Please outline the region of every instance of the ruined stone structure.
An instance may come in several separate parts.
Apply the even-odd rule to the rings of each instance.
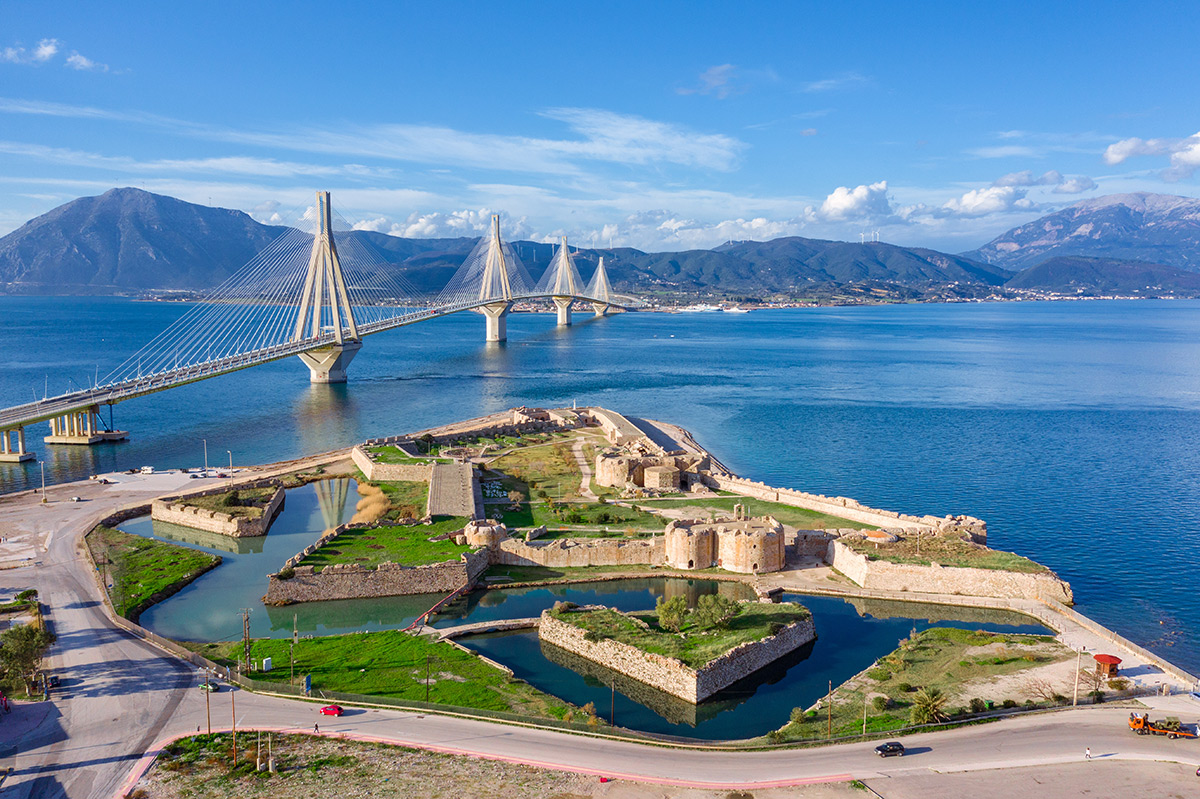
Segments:
[[[680,470],[674,466],[662,465],[646,466],[643,471],[643,487],[665,491],[677,491],[680,486]]]
[[[701,472],[708,467],[708,459],[692,455],[655,455],[639,453],[635,448],[607,449],[596,454],[594,475],[598,485],[613,487],[641,487],[667,491],[673,491],[702,482]]]
[[[586,640],[584,630],[552,616],[549,611],[544,611],[539,624],[539,639],[691,703],[697,704],[816,638],[812,616],[785,626],[773,636],[742,644],[721,655],[699,669],[690,668],[677,659],[643,651],[608,638],[593,642]]]
[[[153,520],[161,521],[231,537],[253,537],[266,535],[285,498],[285,490],[280,486],[257,518],[250,518],[202,508],[176,501],[180,498],[153,501],[151,505],[151,516]],[[210,491],[205,494],[221,493],[222,491]]]
[[[369,481],[392,481],[429,482],[432,473],[433,463],[417,464],[386,464],[377,462],[374,455],[360,444],[351,450],[351,458]]]
[[[277,575],[270,575],[268,589],[263,601],[270,606],[302,602],[433,593],[447,594],[471,585],[489,565],[488,553],[484,550],[462,554],[459,560],[413,567],[384,562],[371,570],[355,564],[332,564],[315,573],[312,566],[295,567],[293,576],[283,580]]]
[[[949,594],[989,597],[1013,597],[1043,601],[1051,600],[1067,604],[1073,601],[1070,585],[1051,572],[1027,573],[988,569],[893,563],[881,560],[872,560],[839,541],[832,541],[828,546],[827,559],[831,566],[861,587],[895,591]]]
[[[457,539],[458,543],[465,544],[469,546],[489,548],[495,546],[508,537],[509,533],[505,525],[501,521],[484,519],[473,519],[468,521],[463,531]]]
[[[576,539],[560,539],[535,542],[525,542],[513,539],[505,539],[489,551],[493,563],[505,565],[537,565],[555,568],[624,565],[654,565],[663,563],[663,538],[656,537],[652,539],[610,539],[598,538]]]
[[[708,522],[685,520],[676,520],[669,523],[664,531],[666,564],[681,569],[702,569],[716,567],[732,572],[752,574],[774,572],[783,569],[786,563],[785,536],[783,526],[773,518],[767,517],[756,519],[746,518],[743,511],[737,518]]]

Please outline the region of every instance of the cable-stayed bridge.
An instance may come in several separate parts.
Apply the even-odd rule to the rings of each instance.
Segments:
[[[507,315],[517,302],[548,300],[555,306],[559,326],[570,326],[573,303],[589,304],[597,315],[637,308],[639,300],[612,292],[602,258],[590,281],[583,282],[564,237],[542,279],[534,281],[509,243],[501,238],[498,216],[493,216],[490,234],[483,236],[443,290],[433,296],[421,294],[350,230],[335,230],[335,219],[345,225],[332,209],[328,192],[319,192],[311,215],[312,232],[290,229],[154,339],[92,387],[0,410],[0,462],[33,460],[26,447],[25,427],[48,420],[51,432],[45,443],[90,444],[127,437],[123,431],[106,429],[99,414],[100,407],[297,355],[309,369],[312,383],[345,382],[347,368],[366,336],[455,313],[474,310],[486,318],[486,341],[505,341]]]

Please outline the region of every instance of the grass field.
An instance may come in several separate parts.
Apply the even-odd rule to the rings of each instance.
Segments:
[[[865,704],[867,732],[878,732],[900,728],[910,724],[910,710],[915,693],[919,688],[936,688],[949,697],[955,697],[964,683],[975,679],[1017,674],[1023,671],[1074,657],[1074,652],[1050,636],[996,634],[947,628],[931,628],[903,641],[896,650],[880,659],[875,666],[834,690],[832,708],[833,736],[862,734]],[[793,720],[776,735],[786,740],[819,739],[828,735],[827,705],[818,711],[805,714],[803,707],[793,711]],[[1006,698],[1023,705],[1019,696],[979,696],[1000,708]],[[946,707],[947,716],[953,717],[966,714],[970,709],[960,702]],[[875,697],[886,697],[885,707],[877,707]]]
[[[519,490],[526,498],[534,501],[547,497],[557,500],[578,499],[582,474],[572,452],[570,443],[564,440],[553,444],[515,449],[490,463],[489,468],[503,473],[512,479],[505,481],[506,488]]]
[[[375,459],[378,463],[385,464],[410,465],[423,465],[435,462],[442,463],[449,463],[452,459],[444,458],[414,458],[396,446],[390,445],[371,447],[368,451],[375,455]]]
[[[261,518],[263,511],[262,505],[268,503],[276,491],[274,487],[243,489],[204,496],[179,499],[180,504],[192,506],[228,514],[232,516],[253,519]]]
[[[424,565],[458,559],[469,547],[456,545],[452,540],[429,541],[428,539],[439,534],[460,529],[465,525],[467,519],[459,517],[436,517],[431,525],[419,524],[350,529],[335,537],[305,558],[297,565],[314,567],[317,572],[327,565],[342,563],[356,563],[366,568],[372,568],[383,562],[391,562],[411,566]]]
[[[400,518],[422,518],[425,514],[427,506],[428,490],[428,483],[411,481],[397,481],[375,483],[387,497],[391,506],[385,517],[393,521]]]
[[[562,718],[570,707],[566,703],[513,679],[477,656],[447,644],[396,630],[301,639],[295,647],[295,672],[298,685],[306,674],[312,674],[312,689],[375,696],[384,696],[485,710],[515,712],[530,716]],[[266,657],[273,658],[273,671],[252,673],[255,680],[288,683],[290,678],[289,639],[254,639],[250,656],[259,663]],[[240,651],[240,642],[192,645],[201,654],[219,663],[233,665]]]
[[[156,602],[173,594],[205,572],[221,563],[220,557],[184,547],[129,534],[106,527],[97,527],[85,537],[94,560],[111,582],[110,597],[117,613],[133,621],[146,609]]]
[[[664,518],[654,513],[611,504],[591,503],[568,503],[557,504],[552,508],[544,500],[521,505],[520,510],[510,510],[506,504],[502,519],[510,529],[533,527],[543,525],[549,528],[569,527],[573,525],[582,525],[590,527],[608,526],[618,533],[628,528],[661,532],[667,522]]]
[[[737,614],[727,621],[723,628],[707,629],[698,628],[690,615],[678,634],[658,627],[655,613],[623,614],[610,609],[554,613],[556,618],[602,637],[630,645],[643,651],[676,658],[695,670],[742,643],[759,640],[773,634],[774,625],[784,625],[810,617],[808,610],[793,603],[778,604],[749,602],[740,604]],[[649,624],[649,630],[635,623],[629,614]]]
[[[900,541],[876,546],[871,542],[853,539],[842,539],[844,543],[853,550],[874,560],[905,564],[928,565],[933,562],[946,566],[977,568],[1027,573],[1045,573],[1050,571],[1046,566],[1014,553],[986,548],[952,535],[922,536],[919,541],[916,536],[910,535]]]
[[[867,529],[873,526],[781,503],[775,503],[747,497],[734,497],[669,499],[659,500],[639,500],[637,504],[650,508],[695,509],[697,516],[706,516],[710,510],[722,515],[731,515],[735,504],[742,503],[750,516],[771,516],[783,524],[802,529],[848,528]]]

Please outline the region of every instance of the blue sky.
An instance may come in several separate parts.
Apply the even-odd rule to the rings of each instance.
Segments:
[[[970,249],[1015,225],[1090,196],[1135,190],[1200,196],[1199,5],[1190,3],[527,3],[60,3],[0,1],[0,235],[70,199],[125,185],[245,211],[264,221],[290,217],[320,189],[331,190],[341,215],[359,226],[409,236],[479,235],[490,212],[503,213],[506,236],[664,250],[791,235],[854,240],[875,229],[885,241],[957,251]]]

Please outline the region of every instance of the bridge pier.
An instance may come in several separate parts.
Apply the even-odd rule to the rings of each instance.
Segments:
[[[507,340],[507,316],[511,308],[511,302],[501,302],[483,306],[478,309],[486,318],[486,333],[485,342],[502,342]]]
[[[610,310],[610,306],[608,303],[596,302],[591,303],[591,304],[596,316],[601,317],[607,316]]]
[[[24,428],[20,427],[13,430],[0,431],[0,462],[16,463],[35,460],[35,454],[26,451]],[[12,448],[11,433],[17,433],[17,440],[15,452]]]
[[[571,305],[573,301],[573,297],[564,297],[556,296],[552,298],[557,310],[557,326],[571,326],[572,322],[571,313]]]
[[[298,356],[310,370],[310,382],[323,384],[342,383],[347,382],[346,369],[362,346],[361,340],[346,340],[339,344],[333,344],[299,354]]]
[[[47,444],[89,445],[106,442],[125,440],[128,436],[127,431],[102,429],[98,415],[98,406],[94,405],[88,408],[74,410],[49,420],[51,434],[42,439]]]

